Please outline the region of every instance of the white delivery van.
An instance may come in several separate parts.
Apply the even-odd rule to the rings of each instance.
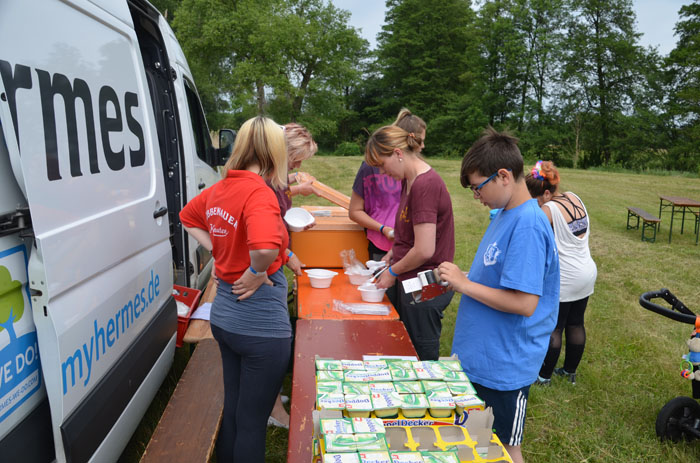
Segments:
[[[219,179],[215,169],[225,153],[212,147],[204,115],[184,55],[167,23],[146,0],[1,0],[0,5],[0,461],[52,462],[116,461],[169,370],[174,355],[177,320],[172,283],[201,288],[210,271],[212,257],[184,233],[177,215],[187,200]]]

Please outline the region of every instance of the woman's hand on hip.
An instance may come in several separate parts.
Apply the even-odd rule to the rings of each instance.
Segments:
[[[255,274],[248,268],[239,279],[234,282],[232,286],[232,293],[238,295],[238,300],[244,300],[251,296],[262,284],[266,284],[270,286],[274,285],[267,275],[266,272],[262,271]]]

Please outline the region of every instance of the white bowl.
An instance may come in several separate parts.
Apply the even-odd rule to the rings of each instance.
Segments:
[[[329,288],[331,284],[332,278],[338,274],[335,272],[323,269],[309,269],[305,271],[309,277],[311,286],[314,288]]]
[[[382,302],[386,289],[379,289],[373,284],[364,284],[358,287],[359,292],[360,290],[362,300],[366,302]]]
[[[289,208],[284,217],[285,222],[288,224],[290,231],[298,232],[303,231],[306,227],[315,223],[315,217],[305,209],[298,207]]]
[[[348,277],[351,284],[356,285],[360,285],[366,282],[371,278],[373,274],[372,270],[362,270],[364,271],[351,273],[345,272]]]

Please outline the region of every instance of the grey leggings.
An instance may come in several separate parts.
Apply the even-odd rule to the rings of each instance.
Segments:
[[[271,338],[247,336],[231,333],[212,324],[212,332],[220,347],[222,359],[225,396],[222,422],[217,443],[217,461],[221,463],[264,463],[267,420],[270,415],[288,367],[291,351],[291,338]]]

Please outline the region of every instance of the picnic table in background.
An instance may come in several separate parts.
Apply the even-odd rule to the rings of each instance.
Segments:
[[[689,198],[677,196],[665,195],[660,194],[659,218],[661,218],[662,211],[670,207],[671,209],[671,218],[669,222],[669,244],[672,238],[673,221],[676,213],[682,213],[681,234],[683,234],[686,212],[690,213],[693,217],[694,233],[696,237],[695,244],[698,245],[698,238],[700,230],[700,202]]]

